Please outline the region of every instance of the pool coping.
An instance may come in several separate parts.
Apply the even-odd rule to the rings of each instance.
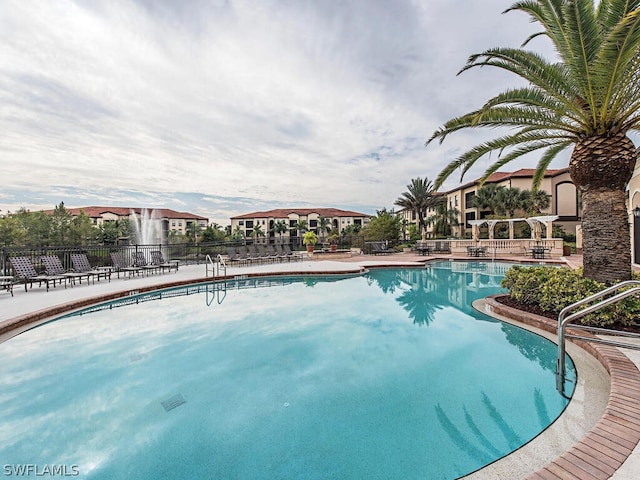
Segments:
[[[631,454],[640,441],[640,372],[634,363],[617,348],[574,340],[571,341],[590,354],[602,364],[610,378],[610,395],[603,414],[594,426],[575,444],[561,455],[540,469],[525,477],[531,480],[556,480],[560,479],[593,480],[604,480],[609,478],[618,470]],[[485,298],[485,304],[488,313],[500,315],[524,324],[553,334],[557,334],[557,322],[548,318],[528,313],[501,304],[495,299],[501,295],[493,295]]]

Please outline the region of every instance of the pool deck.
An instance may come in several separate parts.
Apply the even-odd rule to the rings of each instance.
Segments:
[[[632,480],[640,477],[640,351],[588,344],[581,346],[597,359],[609,375],[608,396],[603,402],[603,408],[594,412],[587,406],[576,415],[585,416],[596,415],[596,419],[585,419],[589,429],[572,441],[568,449],[564,445],[560,451],[551,451],[541,465],[532,464],[526,472],[518,472],[510,467],[486,472],[482,470],[473,474],[469,478],[590,479]],[[27,292],[22,285],[15,285],[13,298],[8,292],[0,292],[0,342],[5,340],[56,315],[97,302],[158,288],[178,286],[201,281],[211,281],[205,275],[205,265],[182,266],[177,272],[129,278],[113,276],[110,282],[102,280],[93,284],[77,284],[72,287],[56,286],[47,292],[45,288],[35,286]],[[434,258],[410,254],[396,254],[382,257],[365,255],[327,260],[316,258],[298,262],[288,262],[242,267],[227,267],[226,277],[263,275],[312,274],[357,274],[368,268],[391,266],[423,266],[425,262]],[[494,305],[486,313],[498,316],[502,315],[533,328],[555,333],[555,322],[528,316],[518,317],[517,312],[511,312]],[[582,258],[575,255],[558,260],[572,267],[581,266]],[[531,458],[539,456],[536,447],[525,447],[515,452]],[[566,424],[561,421],[566,412],[545,433],[555,428],[556,435]],[[522,261],[522,257],[514,258],[504,257],[496,260]],[[478,260],[460,256],[459,260]],[[437,258],[452,259],[445,255]],[[519,460],[519,465],[528,464]]]

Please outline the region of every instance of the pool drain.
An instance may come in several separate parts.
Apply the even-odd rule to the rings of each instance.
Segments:
[[[186,401],[181,393],[173,396],[166,400],[160,402],[166,412],[168,412],[187,402]]]

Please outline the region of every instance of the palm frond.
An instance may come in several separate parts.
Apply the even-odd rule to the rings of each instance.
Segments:
[[[532,189],[534,192],[538,190],[540,186],[549,165],[558,155],[560,153],[572,145],[572,141],[566,141],[557,143],[549,147],[538,162],[532,181]]]

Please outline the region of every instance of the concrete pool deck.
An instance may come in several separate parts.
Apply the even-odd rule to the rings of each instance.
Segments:
[[[567,348],[578,365],[580,378],[576,394],[564,413],[544,432],[524,447],[484,469],[469,476],[470,479],[494,478],[569,479],[611,478],[621,480],[640,478],[640,371],[640,351],[598,346],[599,361],[574,344]],[[8,292],[0,292],[0,342],[57,315],[92,303],[161,287],[177,286],[200,281],[211,281],[206,276],[205,265],[181,266],[178,272],[128,278],[112,278],[111,283],[104,280],[89,285],[85,283],[67,287],[60,286],[50,289],[35,287],[26,292],[20,284],[15,286],[13,299]],[[332,260],[307,260],[300,262],[278,263],[245,267],[227,267],[226,277],[250,275],[297,274],[357,274],[370,267],[397,266],[423,266],[425,262],[434,258],[408,254],[399,254],[380,257],[362,255]],[[574,256],[566,259],[571,266],[581,265],[581,257]],[[529,328],[554,340],[554,336],[529,326]],[[518,261],[522,258],[500,258],[506,261]],[[451,259],[450,255],[439,258]],[[473,260],[464,257],[459,260]]]

